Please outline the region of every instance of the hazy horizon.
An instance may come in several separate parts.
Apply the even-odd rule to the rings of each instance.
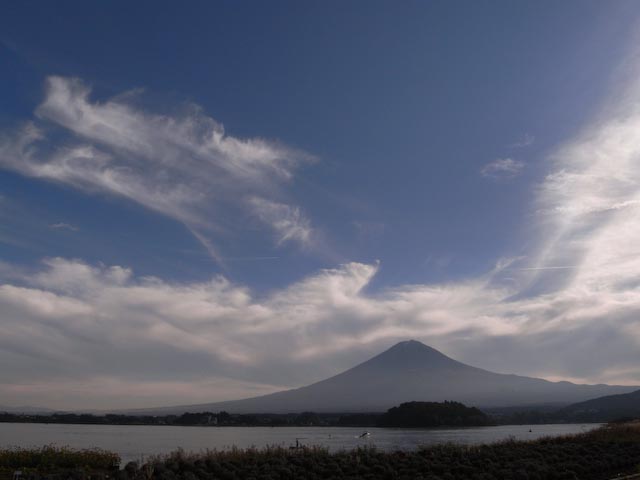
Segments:
[[[282,414],[307,411],[320,412],[380,412],[404,402],[416,400],[442,402],[449,398],[455,398],[467,404],[483,408],[524,408],[572,404],[582,401],[634,392],[640,385],[631,385],[631,389],[620,386],[573,384],[582,387],[607,387],[599,390],[589,391],[568,391],[564,390],[557,391],[541,389],[537,383],[527,384],[517,383],[510,386],[515,390],[510,393],[502,386],[486,388],[496,374],[509,383],[512,379],[510,372],[492,372],[461,363],[421,342],[411,339],[398,342],[376,355],[333,376],[300,387],[312,388],[310,398],[298,398],[299,389],[284,388],[256,396],[228,398],[212,403],[157,405],[147,404],[140,408],[109,408],[99,409],[75,408],[67,411],[97,414],[115,413],[153,415],[165,415],[207,411],[225,411],[235,414]],[[0,404],[0,412],[3,408],[20,413],[57,411],[46,406],[31,405],[9,406]],[[470,369],[481,376],[474,379],[466,378],[465,385],[461,385],[453,371],[449,370],[453,364],[464,376],[468,375]],[[375,392],[369,392],[372,368],[382,368],[375,375],[377,382],[392,382],[384,388],[374,387]],[[349,405],[341,404],[340,396],[350,398],[356,391],[360,399]],[[278,393],[279,397],[269,400],[269,393]],[[482,393],[479,398],[467,398],[470,393],[474,395]],[[492,398],[499,403],[486,403],[486,398]],[[550,380],[560,386],[568,382]],[[516,376],[521,380],[533,377]],[[363,378],[362,372],[368,371]],[[440,372],[443,367],[448,370]]]
[[[404,340],[415,339],[469,365],[496,372],[591,384],[640,385],[640,49],[640,4],[632,1],[496,2],[391,1],[302,3],[286,2],[198,2],[22,3],[5,6],[0,28],[0,406],[34,405],[58,409],[109,409],[204,403],[242,398],[303,386],[339,373]]]

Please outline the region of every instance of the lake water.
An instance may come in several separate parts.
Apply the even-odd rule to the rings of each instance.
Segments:
[[[391,429],[369,428],[370,436],[364,440],[357,437],[365,431],[361,428],[335,427],[210,427],[73,425],[0,423],[0,448],[41,446],[51,444],[76,448],[88,448],[97,447],[118,453],[124,463],[131,460],[140,460],[150,455],[167,453],[179,448],[196,452],[208,449],[224,449],[233,446],[242,447],[276,445],[288,447],[295,444],[297,438],[302,445],[314,445],[326,447],[333,451],[371,445],[384,450],[411,450],[423,445],[451,442],[465,444],[489,443],[511,438],[528,440],[542,437],[578,433],[597,428],[598,424],[526,425],[447,429]]]

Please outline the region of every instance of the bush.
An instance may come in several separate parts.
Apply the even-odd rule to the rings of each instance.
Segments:
[[[51,470],[81,468],[97,470],[111,470],[118,467],[120,463],[120,457],[114,453],[99,449],[74,450],[66,447],[57,447],[52,445],[34,449],[14,448],[0,451],[0,468]]]

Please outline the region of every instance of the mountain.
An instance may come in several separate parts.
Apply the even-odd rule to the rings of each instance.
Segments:
[[[516,406],[550,404],[564,405],[604,395],[626,393],[640,387],[597,385],[579,385],[568,382],[552,382],[540,379],[521,376],[495,373],[461,363],[420,342],[411,340],[399,343],[382,353],[338,375],[304,387],[241,400],[195,405],[139,410],[135,413],[167,414],[172,413],[212,411],[217,412],[222,410],[232,413],[283,413],[309,411],[320,412],[381,412],[405,402],[414,401],[437,401],[453,400],[470,406],[485,407]]]
[[[574,404],[562,409],[559,413],[571,420],[584,421],[593,421],[604,422],[627,417],[640,418],[640,389],[630,393],[606,396]]]

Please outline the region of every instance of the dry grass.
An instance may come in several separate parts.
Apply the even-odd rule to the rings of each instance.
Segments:
[[[28,479],[38,479],[46,475],[53,478],[60,476],[67,478],[84,478],[97,477],[108,478],[108,472],[115,473],[119,467],[120,458],[117,454],[99,449],[86,449],[80,450],[49,445],[44,447],[27,449],[23,448],[11,448],[0,451],[0,478],[5,479],[12,478],[15,471],[20,471],[23,478]]]

